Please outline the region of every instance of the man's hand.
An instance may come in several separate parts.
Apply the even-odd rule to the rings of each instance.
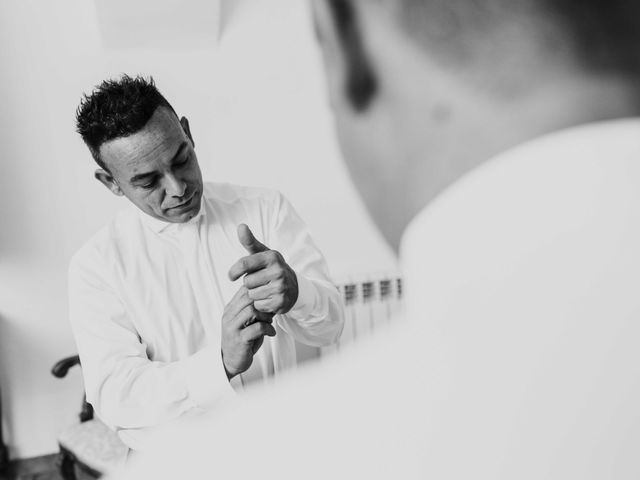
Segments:
[[[258,351],[262,344],[265,336],[275,336],[276,332],[271,324],[273,315],[256,311],[253,305],[253,300],[249,298],[247,289],[243,286],[237,292],[225,308],[222,320],[221,344],[223,361],[227,375],[229,379],[245,371],[251,366],[254,354]]]
[[[263,312],[275,314],[282,314],[288,312],[294,305],[298,298],[298,287],[297,276],[278,251],[271,250],[256,239],[247,225],[241,224],[238,228],[238,237],[240,242],[251,255],[242,258],[229,269],[229,277],[233,282],[245,274],[244,284],[256,310]]]

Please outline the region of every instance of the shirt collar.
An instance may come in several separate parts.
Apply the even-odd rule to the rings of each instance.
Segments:
[[[206,213],[204,203],[204,196],[202,196],[198,213],[193,218],[186,222],[182,223],[176,223],[168,222],[154,217],[138,209],[139,215],[143,223],[147,225],[151,230],[157,233],[172,231],[188,225],[196,225],[200,223],[203,218],[206,218]]]
[[[584,162],[589,155],[595,158],[602,157],[602,152],[606,152],[610,156],[616,154],[617,149],[630,144],[637,148],[638,133],[640,129],[640,118],[633,117],[609,120],[578,125],[546,134],[524,142],[495,156],[464,175],[429,202],[409,223],[402,236],[400,248],[400,257],[402,265],[411,262],[415,252],[419,251],[422,240],[425,236],[425,230],[429,227],[432,211],[436,208],[447,211],[450,203],[449,199],[460,190],[467,191],[468,179],[489,181],[486,174],[495,172],[494,179],[500,178],[499,173],[506,174],[524,163],[532,165],[538,164],[537,159],[547,157],[551,158],[567,156],[567,147],[583,146],[579,154]],[[457,198],[469,197],[461,194]]]
[[[498,226],[505,217],[501,212],[494,218],[490,209],[482,210],[483,220],[480,224],[475,217],[478,208],[478,201],[496,195],[516,206],[531,204],[533,196],[529,193],[524,197],[508,198],[503,192],[519,192],[519,185],[538,185],[540,195],[546,195],[544,181],[536,181],[546,176],[564,179],[567,185],[566,194],[572,195],[572,179],[583,175],[582,168],[588,172],[592,165],[606,165],[609,159],[617,157],[636,159],[640,150],[640,119],[621,119],[583,125],[552,133],[530,140],[489,159],[460,178],[427,204],[411,221],[404,232],[400,249],[400,261],[403,274],[404,315],[407,320],[423,319],[425,295],[433,295],[432,287],[438,280],[436,256],[447,258],[451,261],[465,261],[453,252],[444,252],[452,239],[467,238],[467,231],[459,225],[481,225],[484,229],[487,217],[494,231],[485,238],[509,237],[512,226],[506,222],[502,232]],[[538,252],[550,242],[549,238],[564,237],[564,230],[552,230],[565,221],[549,218],[543,209],[538,214],[546,220],[540,222],[541,237],[530,236],[527,240],[514,240],[513,251]],[[614,188],[616,176],[602,176],[602,182],[591,184],[594,191],[602,192],[604,188]],[[413,323],[421,329],[429,322]],[[455,290],[448,290],[446,294],[459,295]],[[465,243],[456,243],[456,248],[464,248]],[[619,175],[620,171],[612,170],[611,175]],[[485,250],[476,250],[485,254]],[[562,226],[566,229],[575,227]]]

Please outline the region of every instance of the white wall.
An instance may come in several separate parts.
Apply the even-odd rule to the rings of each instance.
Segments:
[[[92,179],[94,165],[74,129],[73,114],[81,93],[105,78],[123,72],[153,74],[159,87],[180,114],[189,117],[202,167],[206,179],[273,187],[282,190],[300,211],[327,257],[335,277],[394,269],[395,261],[367,217],[340,161],[325,100],[324,85],[306,3],[299,0],[233,0],[223,4],[222,29],[217,46],[212,35],[202,35],[184,23],[184,18],[196,18],[208,0],[181,1],[182,8],[192,9],[195,14],[177,17],[183,22],[159,34],[162,42],[139,42],[132,49],[113,42],[113,24],[104,25],[105,13],[88,0],[13,0],[0,2],[0,238],[0,381],[4,402],[5,432],[13,457],[27,457],[56,451],[56,432],[77,421],[82,386],[78,371],[61,381],[48,374],[55,360],[76,352],[67,321],[66,268],[71,254],[124,204]]]

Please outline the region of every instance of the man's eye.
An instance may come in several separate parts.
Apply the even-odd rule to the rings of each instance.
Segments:
[[[153,180],[141,185],[140,186],[145,189],[150,189],[154,187],[157,181]]]

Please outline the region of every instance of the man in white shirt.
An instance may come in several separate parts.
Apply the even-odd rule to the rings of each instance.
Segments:
[[[104,82],[82,101],[77,114],[77,128],[99,166],[95,177],[116,195],[124,195],[134,204],[100,231],[72,258],[69,277],[70,316],[82,364],[87,398],[101,419],[117,430],[122,440],[133,449],[142,449],[149,432],[186,414],[206,410],[251,381],[268,378],[296,364],[294,340],[317,347],[336,341],[344,323],[339,293],[329,279],[326,263],[296,212],[282,195],[270,190],[215,183],[203,183],[188,122],[178,117],[150,79],[123,77],[117,80]]]
[[[313,6],[340,143],[354,180],[388,242],[400,250],[406,283],[406,322],[326,364],[259,392],[170,440],[192,438],[178,448],[171,440],[124,478],[172,478],[182,471],[209,478],[266,478],[575,479],[638,478],[640,474],[640,348],[640,248],[640,58],[637,48],[640,32],[640,7],[634,2],[511,0],[314,0]],[[251,464],[243,464],[242,431],[252,431]],[[290,420],[310,410],[316,413],[302,424]],[[273,475],[264,474],[263,466],[277,462]],[[266,419],[256,413],[257,406],[271,413]]]

